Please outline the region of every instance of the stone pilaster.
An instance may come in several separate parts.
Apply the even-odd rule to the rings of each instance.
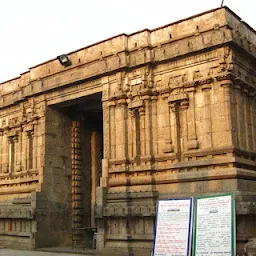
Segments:
[[[151,96],[151,104],[152,108],[151,112],[152,120],[152,129],[151,127],[152,135],[152,154],[154,155],[158,155],[158,132],[157,115],[157,96]],[[170,126],[169,129],[170,131]]]
[[[81,195],[82,197],[81,186],[81,177],[82,175],[81,170],[82,166],[81,153],[81,144],[80,129],[80,125],[81,125],[79,120],[75,120],[73,121],[72,122],[72,227],[75,228],[81,228],[82,226],[82,211],[81,213],[82,205],[82,200]],[[75,233],[73,238],[76,243],[77,243],[81,242],[82,236],[82,232],[78,230],[75,230]]]
[[[116,140],[116,157],[117,159],[121,159],[123,160],[127,158],[127,147],[126,149],[127,143],[127,107],[126,100],[124,99],[120,99],[117,101],[116,114],[115,124],[116,126],[116,138],[118,138],[118,140]]]
[[[213,144],[212,137],[213,128],[212,130],[212,122],[211,95],[211,90],[212,86],[209,84],[207,84],[202,86],[203,99],[203,103],[202,110],[203,111],[202,120],[203,129],[202,132],[201,130],[203,139],[202,144],[203,148],[212,148]]]
[[[241,87],[237,84],[235,84],[234,87],[234,98],[235,110],[236,128],[237,132],[236,134],[237,138],[236,139],[236,145],[237,147],[241,147],[242,145],[242,139],[241,134],[243,123],[241,122],[241,118],[243,118],[243,116],[241,116],[241,110],[240,101],[241,101],[240,97],[240,93]]]
[[[196,149],[200,146],[199,145],[197,138],[197,135],[195,119],[195,89],[194,87],[188,89],[187,92],[189,96],[189,107],[187,111],[187,128],[188,136],[187,149],[189,150]]]
[[[110,157],[111,159],[115,159],[116,157],[116,130],[115,115],[115,111],[116,105],[114,101],[110,101],[109,103],[108,101],[109,110],[110,116],[109,114],[110,126]]]
[[[248,118],[249,124],[248,130],[249,134],[249,150],[251,151],[255,151],[255,136],[254,125],[256,121],[255,119],[254,112],[254,106],[255,98],[254,94],[249,93],[248,96],[248,103],[249,119]]]
[[[232,144],[233,139],[232,138],[232,122],[231,103],[231,93],[232,81],[230,80],[222,80],[220,84],[223,89],[224,97],[224,110],[223,108],[225,123],[225,132],[227,136],[226,137],[226,143],[231,146]]]
[[[160,114],[162,114],[161,123],[160,125],[162,126],[164,133],[165,141],[163,151],[165,153],[170,153],[174,151],[173,141],[174,137],[173,138],[175,126],[174,128],[173,123],[174,125],[173,112],[171,106],[167,101],[168,97],[169,97],[169,93],[165,93],[161,95],[161,96],[164,101],[164,103],[160,104],[162,105],[161,107],[162,109],[165,105],[167,106],[165,112]],[[167,104],[165,104],[165,101],[166,101]]]

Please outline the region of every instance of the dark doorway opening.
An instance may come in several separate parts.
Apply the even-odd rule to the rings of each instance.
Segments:
[[[101,162],[103,155],[103,120],[101,98],[101,93],[98,93],[61,104],[57,107],[66,113],[72,121],[71,137],[72,149],[71,155],[72,167],[72,221],[72,244],[83,244],[85,241],[85,246],[89,247],[92,242],[92,232],[88,235],[88,231],[96,229],[95,217],[96,191],[97,186],[100,186],[100,179],[102,171]]]

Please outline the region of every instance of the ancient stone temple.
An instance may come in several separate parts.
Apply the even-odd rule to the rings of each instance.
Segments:
[[[234,191],[236,200],[236,227],[237,250],[241,250],[249,237],[256,237],[256,37],[255,31],[228,8],[219,8],[152,30],[143,30],[130,35],[123,34],[67,54],[68,63],[63,65],[56,58],[33,67],[19,77],[0,84],[0,244],[8,247],[31,248],[46,247],[82,241],[85,231],[97,230],[96,245],[98,250],[115,248],[138,255],[147,255],[152,250],[157,200],[172,197],[185,197]]]

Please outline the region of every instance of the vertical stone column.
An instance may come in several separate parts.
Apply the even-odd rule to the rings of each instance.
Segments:
[[[221,82],[221,85],[223,89],[224,93],[224,110],[225,126],[226,140],[227,144],[232,145],[233,140],[232,137],[232,125],[231,106],[231,91],[232,81],[228,80],[225,80]]]
[[[212,148],[213,144],[212,139],[212,119],[211,100],[211,88],[212,88],[210,84],[209,84],[202,86],[203,100],[204,104],[203,105],[203,137],[204,135],[203,142],[203,147],[206,148]]]
[[[136,158],[137,154],[137,142],[136,137],[137,139],[138,134],[136,134],[136,117],[137,119],[136,114],[137,116],[136,111],[137,110],[132,109],[130,112],[132,121],[132,134],[134,135],[133,138],[133,143],[132,141],[133,147],[133,155],[134,159]]]
[[[245,139],[246,130],[245,125],[246,127],[245,120],[245,111],[244,106],[245,106],[244,102],[243,91],[241,87],[240,88],[239,92],[238,90],[236,95],[238,110],[238,118],[240,130],[239,136],[240,148],[246,149],[246,137]]]
[[[124,99],[120,99],[117,101],[116,114],[116,118],[115,122],[116,126],[116,138],[118,138],[118,140],[116,140],[116,158],[124,160],[127,156],[127,110],[126,100]]]
[[[75,228],[81,228],[82,226],[82,211],[81,190],[81,175],[82,177],[81,168],[82,168],[81,164],[81,144],[80,129],[80,125],[81,125],[79,120],[76,120],[72,121],[72,227]],[[81,242],[82,238],[82,232],[78,230],[75,230],[73,240],[74,238],[75,243]]]
[[[232,144],[235,146],[233,147],[238,147],[238,135],[237,118],[238,118],[237,115],[236,105],[235,92],[235,85],[233,84],[230,89],[231,111],[231,120],[232,126],[231,124],[232,130],[231,129],[232,135]]]
[[[146,157],[150,158],[152,156],[153,152],[152,147],[153,147],[152,138],[152,109],[150,96],[144,96],[145,108],[145,125],[144,123],[145,131],[145,153]]]
[[[127,114],[127,125],[128,129],[127,133],[128,133],[127,137],[128,143],[128,158],[131,159],[134,157],[133,149],[134,147],[133,140],[134,142],[133,126],[133,117],[132,112],[130,109]]]
[[[251,136],[252,138],[249,127],[250,125],[250,111],[249,104],[248,93],[249,95],[248,89],[244,88],[243,87],[242,93],[244,105],[244,113],[245,124],[244,122],[245,128],[245,135],[244,133],[245,139],[245,149],[250,150],[250,146]]]
[[[138,118],[139,117],[139,126],[140,132],[139,130],[140,138],[140,155],[143,156],[148,155],[149,150],[148,139],[149,135],[148,122],[148,117],[144,108],[139,108],[138,111],[139,115],[140,116],[134,118]],[[138,145],[138,141],[137,139],[137,143]],[[144,104],[147,105],[147,104],[148,103]],[[147,106],[146,107],[147,109]]]
[[[256,102],[255,94],[250,94],[249,96],[250,110],[251,130],[252,136],[251,143],[252,151],[256,151]]]
[[[241,132],[242,129],[241,124],[241,117],[240,100],[240,89],[241,89],[239,85],[235,84],[234,87],[234,94],[235,112],[236,124],[237,134],[236,132],[237,137],[236,139],[237,143],[237,147],[241,147],[242,143]]]
[[[33,169],[37,169],[38,165],[37,160],[37,146],[38,148],[37,139],[37,127],[35,126],[33,131],[31,132],[32,146],[33,146],[32,150],[33,154]]]
[[[9,137],[8,140],[9,144],[8,145],[8,165],[9,169],[8,171],[9,173],[13,173],[14,172],[15,156],[14,151],[15,153],[15,144],[14,137]]]
[[[187,92],[189,96],[189,107],[187,111],[187,129],[188,137],[187,148],[188,150],[197,149],[199,145],[197,140],[197,136],[195,118],[195,101],[194,103],[195,95],[195,89],[194,87],[192,88],[187,89]]]
[[[169,103],[170,117],[170,125],[171,141],[172,145],[171,152],[176,152],[177,154],[177,128],[176,111],[176,104],[174,103]]]
[[[8,140],[6,132],[4,132],[2,142],[3,142],[2,146],[3,144],[3,152],[2,159],[3,173],[8,173],[9,169],[9,138]]]
[[[116,157],[116,131],[115,114],[115,107],[116,105],[114,101],[110,101],[112,102],[108,102],[109,109],[110,115],[109,114],[110,124],[110,157],[111,159],[115,159]]]
[[[108,162],[111,157],[111,136],[110,131],[111,125],[110,112],[110,108],[107,102],[104,102],[103,105],[103,149],[102,171],[102,176],[100,179],[100,186],[103,187],[107,187],[108,169]]]
[[[153,155],[158,155],[158,132],[157,115],[157,96],[153,96],[151,97],[152,103],[152,114],[151,112],[152,120],[152,130],[151,128],[152,134],[152,139]],[[169,132],[170,130],[170,125],[169,127]]]
[[[171,106],[167,101],[168,96],[169,98],[169,93],[165,93],[161,95],[161,96],[164,101],[160,107],[163,108],[164,105],[166,105],[166,109],[165,113],[161,113],[162,115],[161,124],[163,128],[165,140],[165,144],[163,150],[164,153],[170,153],[174,151],[173,140],[174,128],[173,124],[174,124],[173,116],[173,112]],[[165,103],[166,101],[167,103],[167,104]]]
[[[34,134],[33,130],[28,130],[26,133],[26,169],[29,170],[33,170],[31,169],[35,168],[35,162],[34,157],[35,159],[34,150]]]
[[[15,170],[16,172],[20,172],[22,170],[21,166],[22,168],[21,164],[22,154],[21,156],[22,152],[22,131],[21,129],[18,136],[17,134],[18,142],[17,140],[16,155],[16,166]]]
[[[179,104],[175,102],[173,103],[168,103],[170,104],[170,108],[172,112],[171,114],[171,118],[172,128],[171,130],[173,138],[173,142],[175,146],[175,153],[177,154],[177,158],[179,162],[181,159],[181,152],[180,135],[180,119],[179,108]]]
[[[13,137],[14,146],[13,149],[13,169],[12,167],[13,171],[11,172],[16,172],[17,168],[17,164],[19,161],[19,151],[18,153],[19,147],[19,135],[17,135]]]

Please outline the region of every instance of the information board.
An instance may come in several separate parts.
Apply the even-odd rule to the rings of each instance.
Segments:
[[[191,249],[191,226],[193,207],[193,202],[191,197],[187,199],[176,199],[160,200],[158,201],[157,214],[156,226],[155,235],[155,239],[153,252],[153,256],[189,256]]]
[[[194,203],[195,210],[194,217],[194,231],[193,252],[193,256],[235,256],[235,215],[234,198],[233,194],[222,194],[220,195],[204,196],[195,198]]]

